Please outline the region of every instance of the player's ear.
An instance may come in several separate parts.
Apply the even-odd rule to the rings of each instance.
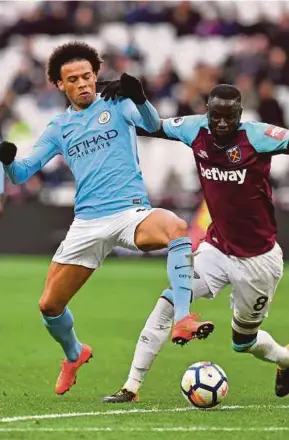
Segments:
[[[241,107],[240,109],[239,116],[240,120],[243,112],[243,107]]]
[[[62,81],[60,80],[57,81],[57,86],[61,92],[64,92],[64,86]]]

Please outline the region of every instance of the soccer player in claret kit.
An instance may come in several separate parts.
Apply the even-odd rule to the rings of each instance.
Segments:
[[[146,192],[138,159],[135,126],[154,133],[160,128],[160,120],[157,112],[147,100],[140,82],[135,78],[126,74],[121,75],[116,97],[114,83],[106,84],[103,97],[96,93],[97,75],[102,62],[94,48],[80,42],[59,46],[52,54],[48,62],[48,79],[66,95],[71,105],[66,111],[53,119],[37,142],[29,156],[20,160],[15,159],[17,148],[14,144],[5,141],[0,144],[0,160],[12,182],[18,184],[27,180],[57,154],[61,154],[73,173],[76,185],[75,208],[75,218],[66,236],[53,257],[40,303],[40,308],[44,324],[51,335],[61,346],[66,356],[55,389],[57,394],[65,394],[75,382],[78,369],[93,356],[91,347],[80,343],[75,333],[72,313],[66,305],[115,246],[146,251],[169,247],[167,272],[173,290],[175,323],[172,335],[172,341],[180,345],[194,338],[204,338],[214,329],[211,322],[199,322],[189,313],[191,293],[192,267],[191,241],[188,235],[188,224],[170,211],[151,208]]]
[[[232,337],[233,349],[239,353],[250,353],[258,359],[277,364],[277,372],[275,390],[277,396],[281,397],[289,394],[289,349],[281,346],[266,332],[259,329],[271,303],[278,283],[283,273],[283,261],[281,248],[276,242],[276,227],[269,175],[272,154],[288,153],[289,133],[286,129],[257,122],[241,122],[242,107],[240,91],[234,87],[226,84],[217,86],[211,91],[208,101],[207,114],[189,116],[163,120],[161,129],[152,135],[142,132],[138,134],[166,139],[179,140],[191,148],[194,155],[205,199],[212,219],[204,241],[197,250],[194,257],[194,265],[195,277],[192,285],[193,299],[204,298],[214,298],[226,285],[231,284],[231,303],[233,312],[232,325]],[[172,323],[174,301],[170,287],[163,292],[139,337],[128,379],[120,391],[103,399],[104,402],[124,402],[137,400],[140,387],[154,360],[169,336]]]

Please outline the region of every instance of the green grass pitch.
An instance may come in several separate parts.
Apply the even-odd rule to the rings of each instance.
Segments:
[[[62,357],[61,349],[49,336],[42,324],[38,309],[38,301],[44,282],[49,260],[45,258],[16,257],[0,259],[1,305],[0,324],[1,338],[0,387],[0,439],[99,439],[103,440],[128,439],[211,439],[289,439],[289,398],[279,399],[274,396],[275,366],[258,361],[248,355],[234,353],[231,347],[230,313],[228,289],[214,301],[201,300],[194,305],[194,310],[202,313],[203,318],[215,321],[215,332],[207,341],[194,341],[183,348],[169,342],[155,363],[142,389],[139,403],[126,405],[105,405],[100,402],[101,397],[118,389],[126,378],[138,335],[160,292],[167,284],[165,261],[145,260],[132,261],[118,260],[107,260],[103,268],[96,273],[71,303],[79,338],[94,347],[94,358],[80,370],[77,385],[63,397],[54,395],[54,388]],[[226,371],[229,381],[229,392],[222,406],[210,411],[190,410],[181,394],[179,385],[182,374],[188,365],[201,360],[209,360],[217,363]],[[262,328],[269,331],[281,344],[289,344],[289,323],[288,319],[289,293],[288,267],[274,300],[269,317]],[[74,417],[62,417],[68,413],[76,413]],[[55,414],[50,418],[42,418],[37,416]],[[16,419],[23,416],[23,420]]]

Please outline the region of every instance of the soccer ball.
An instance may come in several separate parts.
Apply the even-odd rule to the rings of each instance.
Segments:
[[[216,364],[209,362],[199,362],[188,367],[181,381],[181,391],[187,401],[196,407],[201,408],[211,408],[219,404],[225,397],[228,391],[228,381],[225,372]]]

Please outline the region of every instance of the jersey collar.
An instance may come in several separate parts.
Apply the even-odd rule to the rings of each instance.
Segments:
[[[82,110],[78,110],[78,111],[73,109],[72,105],[71,105],[67,108],[67,112],[70,114],[82,116],[86,111],[92,108],[99,102],[100,98],[100,94],[98,93],[97,92],[95,101],[88,107],[87,108]]]

